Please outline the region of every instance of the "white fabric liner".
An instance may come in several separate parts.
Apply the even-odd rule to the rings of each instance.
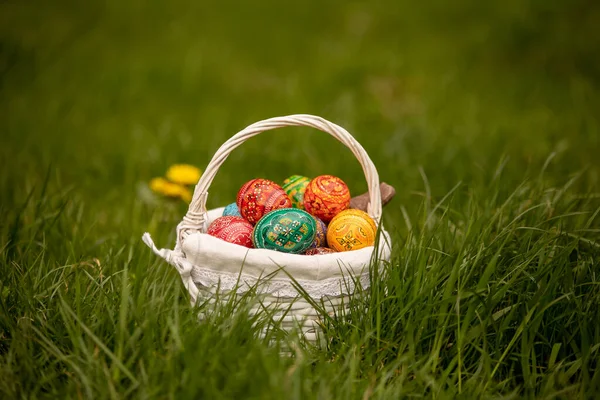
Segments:
[[[318,299],[325,297],[354,293],[356,279],[360,282],[362,288],[369,288],[369,266],[373,260],[375,247],[371,246],[358,250],[313,256],[292,254],[263,249],[251,249],[224,241],[196,230],[182,237],[180,250],[155,250],[155,253],[177,268],[194,301],[197,288],[225,293],[235,289],[238,295],[256,287],[258,294],[270,294],[277,297],[295,297],[299,295],[291,276],[311,298]],[[391,243],[388,233],[381,228],[377,261],[390,261]],[[222,215],[223,207],[207,211],[207,225]],[[154,247],[148,234],[143,239],[150,247]],[[192,282],[196,287],[190,290]]]

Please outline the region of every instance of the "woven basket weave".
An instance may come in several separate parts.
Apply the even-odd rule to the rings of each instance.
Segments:
[[[331,315],[348,307],[350,297],[354,293],[356,281],[363,289],[369,287],[369,265],[389,261],[391,249],[390,237],[381,224],[382,203],[377,170],[364,149],[345,129],[318,116],[306,115],[291,115],[268,119],[252,124],[226,141],[214,155],[197,185],[187,213],[177,227],[177,240],[174,250],[157,249],[148,233],[141,238],[155,253],[177,269],[189,293],[192,305],[202,300],[211,303],[230,300],[230,296],[240,296],[250,290],[257,294],[259,300],[250,313],[259,313],[268,309],[276,323],[285,330],[300,328],[306,339],[313,342],[317,340],[321,315],[298,291],[298,285],[302,287],[303,296],[307,295]],[[330,134],[349,148],[360,163],[367,181],[369,193],[367,212],[377,224],[380,236],[377,245],[353,251],[311,256],[290,254],[264,249],[250,249],[223,241],[207,234],[207,227],[215,219],[222,215],[223,208],[206,210],[208,190],[218,170],[230,153],[248,139],[265,131],[288,126],[308,126]]]

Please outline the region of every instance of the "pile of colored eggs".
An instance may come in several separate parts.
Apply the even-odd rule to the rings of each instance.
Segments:
[[[261,248],[296,254],[316,255],[355,250],[374,245],[377,229],[375,222],[367,213],[356,209],[349,209],[350,201],[350,192],[347,185],[339,178],[331,175],[324,175],[311,179],[297,174],[285,180],[281,186],[274,182],[266,179],[254,179],[244,184],[238,192],[236,202],[225,207],[222,217],[215,219],[208,228],[208,234],[228,242],[251,248]]]

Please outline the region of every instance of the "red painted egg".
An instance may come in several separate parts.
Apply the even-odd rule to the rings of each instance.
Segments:
[[[251,248],[253,248],[252,236],[253,226],[247,221],[241,217],[235,216],[224,216],[216,219],[211,223],[207,231],[208,234],[231,243]]]
[[[304,206],[307,211],[327,223],[340,212],[348,208],[351,196],[348,187],[340,178],[329,175],[323,175],[312,179],[306,188],[304,195]]]
[[[304,254],[307,255],[319,255],[335,253],[337,252],[333,249],[325,247],[317,247],[315,248],[311,248],[307,250]]]
[[[258,178],[250,181],[243,185],[238,193],[236,202],[242,216],[249,222],[254,225],[266,214],[274,210],[284,208],[291,208],[293,204],[282,187],[270,180]]]

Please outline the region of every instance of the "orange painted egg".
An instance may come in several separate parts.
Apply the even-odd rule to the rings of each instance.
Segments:
[[[329,175],[323,175],[317,177],[310,181],[306,188],[304,195],[304,206],[307,211],[327,223],[333,219],[338,213],[348,208],[351,196],[348,187],[340,178]]]
[[[243,185],[238,193],[236,203],[243,218],[254,225],[266,214],[274,210],[282,208],[291,208],[291,201],[283,189],[279,185],[272,181],[265,179],[258,178],[250,181]]]
[[[309,183],[310,179],[304,176],[298,175],[293,175],[286,179],[283,183],[282,187],[287,194],[291,201],[294,208],[304,209],[304,195],[306,187]]]
[[[363,211],[354,209],[349,209],[341,212],[333,218],[328,227],[327,238],[328,246],[338,251],[348,251],[355,250],[374,245],[377,231],[377,227],[374,221],[368,214]]]
[[[336,253],[336,251],[330,248],[324,247],[318,247],[314,248],[310,248],[303,254],[308,255],[318,255]]]
[[[207,231],[208,234],[231,243],[251,248],[253,247],[252,237],[253,227],[250,223],[241,217],[235,216],[224,216],[216,219],[211,223]]]

